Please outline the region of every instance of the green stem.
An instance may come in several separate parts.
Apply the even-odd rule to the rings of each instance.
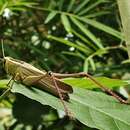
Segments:
[[[122,23],[123,27],[124,35],[125,35],[125,39],[127,47],[129,59],[130,59],[130,0],[117,0],[120,13]]]

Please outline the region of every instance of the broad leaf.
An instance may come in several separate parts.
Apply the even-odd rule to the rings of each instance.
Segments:
[[[125,105],[120,103],[113,98],[104,94],[97,92],[89,91],[84,89],[78,88],[74,88],[74,93],[70,95],[70,99],[68,103],[67,101],[66,104],[71,112],[72,112],[74,117],[76,118],[84,124],[90,127],[99,129],[108,130],[129,130],[130,128],[130,107],[129,105]],[[12,92],[15,92],[20,93],[24,95],[45,105],[49,105],[57,109],[62,110],[63,110],[63,107],[60,101],[60,99],[46,92],[39,90],[35,88],[30,89],[24,86],[19,84],[20,85],[15,84],[13,87]]]

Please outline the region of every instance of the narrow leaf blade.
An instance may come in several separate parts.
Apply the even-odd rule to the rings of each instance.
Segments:
[[[71,17],[72,22],[86,35],[87,36],[100,48],[104,48],[103,47],[102,45],[94,35],[94,34],[91,33],[80,21],[73,17]]]
[[[103,31],[116,37],[123,40],[124,38],[122,34],[120,34],[122,33],[112,28],[97,21],[91,19],[83,18],[84,17],[80,18],[80,20],[98,29]]]
[[[76,13],[82,10],[82,8],[91,0],[83,0],[85,1],[81,1],[81,2],[74,11],[74,13]]]
[[[71,32],[71,27],[70,22],[68,18],[65,14],[61,14],[61,20],[64,26],[65,30],[69,33]]]
[[[56,11],[52,11],[52,13],[51,11],[45,20],[44,24],[45,23],[46,24],[52,20],[56,15],[58,13]]]

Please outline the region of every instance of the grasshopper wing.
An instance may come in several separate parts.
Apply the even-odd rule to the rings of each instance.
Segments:
[[[32,85],[37,86],[42,89],[51,93],[59,97],[59,94],[57,90],[54,82],[52,77],[45,72],[44,71],[40,71],[40,70],[36,68],[31,65],[24,62],[25,63],[21,65],[23,65],[22,68],[19,68],[19,73],[21,74],[20,77],[19,76],[17,80],[22,79],[22,83],[26,85],[30,86]],[[68,94],[73,92],[73,90],[71,86],[61,81],[57,78],[54,78],[54,79],[56,82],[58,88],[62,95],[65,100],[69,99],[69,98]]]
[[[56,87],[52,78],[53,77],[51,77],[48,75],[45,76],[45,77],[38,81],[38,83],[37,83],[40,88],[45,90],[59,97],[59,95],[57,91]],[[63,99],[68,100],[66,99],[70,99],[69,98],[68,94],[73,92],[73,90],[71,86],[63,82],[56,78],[54,78],[56,82],[57,86],[63,97]]]

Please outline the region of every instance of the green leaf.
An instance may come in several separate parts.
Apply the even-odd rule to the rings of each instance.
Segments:
[[[0,123],[0,130],[5,130],[4,126]]]
[[[62,10],[64,4],[64,0],[59,0],[59,6],[58,4],[59,10]]]
[[[94,72],[96,70],[96,66],[93,59],[91,58],[89,58],[89,62],[92,69]]]
[[[102,3],[107,2],[108,1],[102,0],[96,0],[98,1],[94,2],[83,10],[78,13],[79,15],[83,15],[97,6]]]
[[[111,97],[101,93],[97,92],[89,91],[84,89],[78,88],[74,88],[74,93],[70,95],[70,99],[68,103],[67,101],[66,104],[68,108],[72,113],[74,117],[78,119],[79,121],[88,126],[94,128],[106,130],[129,130],[130,128],[130,106],[128,105],[124,105],[120,103]],[[39,90],[35,88],[30,89],[22,85],[15,84],[13,87],[12,92],[20,93],[28,97],[29,98],[37,101],[44,105],[48,105],[51,106],[56,109],[60,110],[64,110],[62,105],[60,99],[50,94],[43,91]]]
[[[124,38],[122,34],[120,34],[122,33],[112,28],[97,21],[90,19],[88,19],[84,17],[83,17],[78,20],[80,20],[98,29],[103,31],[116,37],[123,40]]]
[[[65,14],[61,14],[61,20],[64,26],[65,30],[69,33],[71,32],[71,26],[68,18]]]
[[[84,61],[83,68],[83,72],[88,72],[89,65],[88,60],[85,59]]]
[[[57,37],[50,35],[47,36],[49,37],[47,38],[52,39],[63,44],[76,48],[76,49],[81,51],[85,53],[86,54],[87,53],[85,48],[82,47],[73,43],[70,41],[66,40],[62,38]]]
[[[105,14],[110,14],[110,12],[108,11],[99,11],[101,12],[97,12],[90,14],[89,14],[84,17],[89,18],[94,18],[100,16],[107,15]]]
[[[6,88],[7,87],[6,84],[10,81],[5,79],[4,80],[0,80],[0,88]]]
[[[23,1],[17,1],[15,2],[11,2],[10,1],[9,6],[29,6],[27,7],[31,6],[35,6],[39,4],[35,2]]]
[[[75,0],[70,0],[70,2],[67,8],[67,12],[73,11],[72,10],[73,6],[75,2]]]
[[[85,1],[81,1],[81,2],[74,11],[74,13],[76,13],[82,10],[83,8],[90,0],[83,0]]]
[[[75,32],[77,31],[72,29],[72,32],[84,42],[85,42],[86,46],[90,47],[94,49],[97,49],[94,44],[93,44],[88,40],[86,40],[88,39],[79,33],[81,32]]]
[[[66,78],[62,80],[64,81],[64,82],[72,86],[82,88],[92,89],[95,88],[100,88],[98,86],[89,79],[87,78],[88,79],[84,78]],[[123,86],[130,84],[126,81],[124,80],[115,79],[111,79],[106,77],[98,77],[94,79],[98,80],[97,81],[107,87],[111,88]]]
[[[88,54],[93,53],[93,50],[83,43],[81,41],[77,40],[74,42],[78,43],[76,44],[86,49],[86,52],[88,52]]]
[[[25,11],[27,9],[24,7],[10,7],[10,10],[15,11]]]
[[[130,59],[129,59],[122,61],[122,64],[129,64],[130,63]]]
[[[99,48],[103,48],[102,44],[101,44],[97,38],[96,38],[94,34],[89,31],[86,27],[86,26],[83,25],[80,21],[73,17],[70,17],[72,21],[81,31],[95,43]]]
[[[9,2],[6,2],[0,6],[0,15],[2,15],[2,13],[3,13],[5,8],[7,7],[8,3]]]
[[[51,11],[45,20],[44,24],[45,23],[46,24],[52,20],[56,15],[58,13],[56,11],[52,11],[52,13]]]
[[[78,57],[84,60],[86,58],[81,54],[76,52],[72,52],[64,51],[61,53],[68,55]]]

